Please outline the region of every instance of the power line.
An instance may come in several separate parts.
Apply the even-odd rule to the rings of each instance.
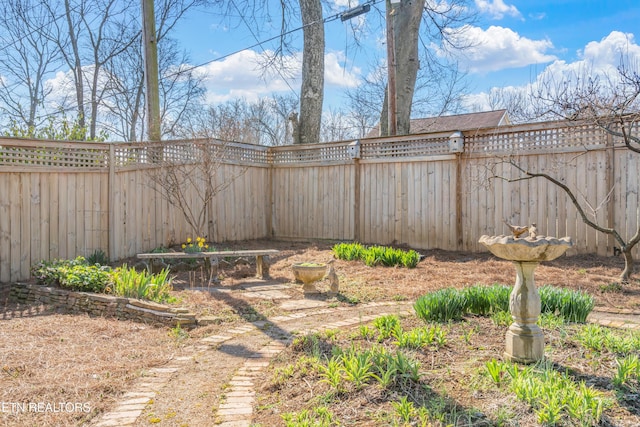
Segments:
[[[325,24],[334,20],[341,19],[345,12],[340,12],[322,19],[314,21],[296,28],[283,32],[278,35],[268,38],[251,45],[226,54],[205,62],[183,69],[179,72],[167,75],[168,78],[178,74],[191,71],[203,66],[222,60],[246,50],[255,48],[272,41],[279,39],[310,26],[319,24],[320,23]],[[382,1],[383,0],[370,0],[360,6],[369,5],[373,6]]]
[[[262,47],[262,43],[259,41],[257,36],[242,14],[240,10],[236,4],[234,0],[231,0],[231,3],[240,14],[240,18],[256,41],[259,43],[260,47]],[[293,89],[289,83],[288,79],[282,74],[280,67],[276,67],[277,72],[282,78],[285,83],[289,88],[294,95],[299,99],[298,93]]]

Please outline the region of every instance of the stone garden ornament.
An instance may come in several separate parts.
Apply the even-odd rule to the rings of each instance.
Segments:
[[[513,235],[488,236],[484,234],[479,240],[492,254],[500,258],[512,261],[516,269],[516,282],[510,295],[509,306],[513,322],[506,334],[506,343],[504,355],[505,360],[523,363],[533,363],[542,359],[544,355],[544,337],[542,331],[537,323],[541,310],[541,303],[540,296],[534,281],[534,270],[541,261],[550,261],[562,255],[573,245],[569,237],[558,238],[538,235],[536,225],[526,226],[514,226],[507,223]],[[520,237],[527,233],[527,237]]]

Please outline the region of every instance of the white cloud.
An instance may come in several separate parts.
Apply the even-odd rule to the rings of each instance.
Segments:
[[[489,91],[470,95],[466,97],[465,104],[469,106],[480,106],[485,109],[489,107],[491,95],[497,91],[504,91],[517,95],[523,96],[529,93],[533,93],[545,82],[551,82],[576,81],[576,77],[587,75],[594,77],[600,76],[615,81],[618,75],[618,67],[623,64],[637,69],[640,59],[640,46],[635,42],[633,34],[614,31],[599,41],[590,41],[583,50],[578,51],[579,60],[571,62],[556,60],[544,68],[535,78],[532,82],[521,86],[512,86],[504,88],[493,88]]]
[[[489,14],[492,18],[497,19],[502,19],[506,15],[511,16],[517,18],[521,18],[521,14],[517,8],[513,5],[506,5],[503,0],[475,0],[476,6],[481,13]]]
[[[599,42],[592,41],[587,44],[582,52],[579,52],[585,61],[589,61],[595,64],[613,64],[619,62],[621,58],[640,58],[640,46],[634,42],[634,34],[628,33],[624,33],[617,31],[613,31]]]
[[[545,53],[554,47],[550,40],[534,40],[521,36],[509,28],[497,26],[491,26],[485,30],[478,27],[467,25],[457,31],[453,38],[460,44],[469,44],[473,46],[461,52],[459,59],[471,73],[480,73],[527,66],[532,64],[549,63],[557,58],[553,55]],[[439,54],[444,55],[441,50]]]
[[[344,68],[345,56],[343,52],[331,52],[325,55],[325,85],[330,86],[335,86],[343,88],[352,88],[357,87],[360,82],[359,78],[361,71],[359,67],[353,67],[350,71]]]
[[[214,103],[224,102],[236,98],[244,98],[250,101],[254,101],[264,96],[272,93],[293,92],[297,93],[300,87],[302,55],[298,53],[277,60],[277,65],[283,65],[285,69],[279,69],[274,65],[265,67],[273,53],[269,51],[262,53],[251,50],[244,50],[223,60],[214,62],[200,68],[199,72],[203,75],[207,91],[207,101]],[[331,52],[325,55],[325,87],[353,87],[358,85],[360,69],[355,67],[349,71],[344,68],[344,54],[340,52]]]

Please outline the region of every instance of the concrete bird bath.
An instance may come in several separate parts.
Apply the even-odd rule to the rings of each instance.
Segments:
[[[321,279],[325,276],[327,268],[327,264],[323,263],[316,263],[305,262],[301,263],[296,263],[291,266],[294,274],[295,279],[303,283],[303,291],[305,295],[319,293],[313,283]]]
[[[554,260],[566,252],[572,245],[571,239],[567,237],[561,238],[542,236],[522,238],[516,238],[512,236],[489,236],[483,235],[478,242],[483,245],[493,254],[500,258],[512,261],[515,266],[517,275],[515,285],[510,295],[509,305],[511,314],[514,322],[509,328],[506,335],[506,346],[504,356],[506,360],[524,363],[532,363],[542,359],[544,355],[544,336],[537,323],[541,310],[541,303],[539,294],[534,282],[534,271],[539,262]]]

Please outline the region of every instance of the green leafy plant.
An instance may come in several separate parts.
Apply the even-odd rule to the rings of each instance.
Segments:
[[[419,297],[414,304],[414,310],[417,316],[426,322],[432,321],[441,322],[445,322],[462,318],[466,312],[467,303],[466,298],[464,293],[452,288],[445,288]]]
[[[395,410],[395,414],[399,417],[401,421],[405,423],[409,423],[416,413],[416,409],[413,402],[408,400],[407,396],[402,396],[399,401],[393,402],[391,404]]]
[[[59,268],[59,282],[61,287],[73,290],[80,291],[102,293],[108,290],[111,280],[111,269],[107,267],[95,265],[82,265],[64,266]]]
[[[504,365],[502,362],[498,361],[495,358],[485,363],[485,367],[490,377],[495,384],[499,386],[501,384],[504,372]]]
[[[342,381],[343,383],[342,367],[343,365],[340,359],[335,356],[328,361],[326,366],[322,365],[318,365],[318,369],[319,373],[322,378],[321,382],[327,383],[328,384],[335,389],[341,392],[343,388]]]
[[[412,250],[405,251],[403,250],[377,245],[366,247],[358,243],[340,243],[333,246],[332,250],[336,258],[349,261],[356,260],[362,261],[367,265],[372,267],[380,265],[389,267],[396,266],[403,266],[407,268],[415,268],[420,260],[420,256],[416,251]]]
[[[341,355],[341,361],[344,378],[354,384],[356,390],[361,390],[374,376],[372,369],[372,364],[370,352],[360,352],[350,351]]]
[[[377,329],[379,333],[378,340],[381,341],[386,339],[392,336],[395,330],[400,327],[400,320],[398,316],[394,315],[385,315],[374,319],[373,325]]]
[[[479,315],[486,315],[509,310],[509,299],[512,289],[510,286],[495,284],[491,286],[474,286],[466,288],[463,291],[467,304],[466,309],[471,313]]]
[[[396,338],[395,344],[401,348],[418,349],[434,344],[438,347],[442,347],[446,341],[446,332],[436,325],[428,328],[416,328],[409,331],[405,332],[400,328],[397,328],[394,334]]]
[[[176,342],[180,342],[188,338],[189,337],[189,333],[181,327],[180,323],[177,323],[175,327],[171,328],[169,331],[169,336],[173,338]]]
[[[282,418],[285,422],[285,427],[300,427],[304,426],[313,427],[329,427],[334,425],[338,425],[335,421],[332,413],[324,406],[312,408],[311,410],[305,409],[297,413],[286,413],[282,414]]]
[[[65,267],[69,268],[75,266],[88,264],[84,257],[80,256],[72,260],[64,260],[56,259],[49,261],[43,260],[32,266],[31,270],[31,274],[39,284],[49,286],[60,285],[60,278],[62,274],[61,268]]]
[[[115,270],[113,275],[114,289],[115,294],[121,296],[149,300],[157,302],[164,302],[171,301],[170,291],[172,290],[171,279],[169,276],[169,269],[164,269],[156,274],[151,274],[144,270],[139,272],[134,268],[128,268],[126,264]]]
[[[577,383],[573,381],[569,374],[555,371],[550,363],[542,363],[535,367],[538,369],[528,369],[518,370],[516,375],[512,379],[510,388],[518,398],[531,406],[538,417],[538,421],[544,425],[556,425],[567,417],[573,421],[562,422],[569,425],[580,423],[580,425],[599,425],[604,409],[612,403],[604,397],[602,393],[588,386],[583,382]]]
[[[637,354],[633,354],[621,359],[616,359],[617,369],[616,373],[613,378],[614,385],[619,388],[627,386],[634,380],[636,381],[640,381],[640,361]]]
[[[541,312],[556,314],[563,317],[567,322],[585,323],[588,315],[592,310],[595,304],[593,297],[585,292],[553,287],[546,285],[539,289],[541,300]]]
[[[362,259],[365,248],[364,246],[358,243],[340,243],[333,246],[332,250],[336,258],[348,261],[358,260]]]
[[[99,249],[97,249],[90,255],[86,257],[86,262],[89,264],[108,265],[109,263],[109,259],[107,255],[103,250]]]

